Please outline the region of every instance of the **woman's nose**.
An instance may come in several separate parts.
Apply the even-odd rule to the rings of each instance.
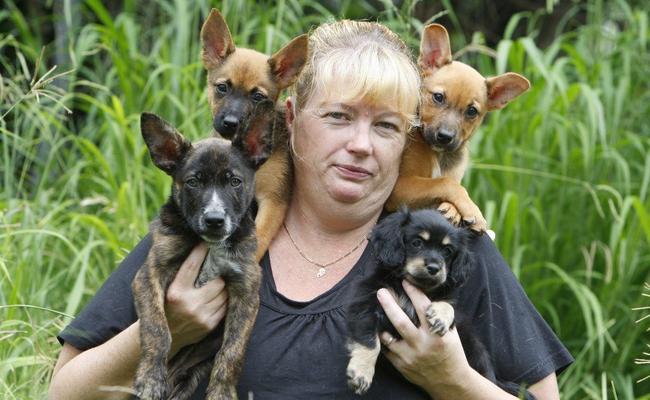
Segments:
[[[372,127],[370,123],[362,121],[358,121],[353,127],[352,136],[348,142],[346,147],[349,152],[358,153],[368,155],[372,153],[371,132]]]

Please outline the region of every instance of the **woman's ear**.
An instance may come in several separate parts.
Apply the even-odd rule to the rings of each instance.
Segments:
[[[286,107],[285,114],[285,121],[287,128],[291,135],[293,127],[293,123],[295,119],[295,105],[292,97],[288,97],[285,103]]]

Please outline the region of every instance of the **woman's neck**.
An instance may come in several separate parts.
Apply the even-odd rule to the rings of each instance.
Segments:
[[[295,192],[285,219],[285,224],[294,230],[301,237],[317,243],[327,243],[332,242],[337,243],[346,242],[367,235],[376,223],[382,209],[357,211],[353,205],[325,204],[320,200],[310,201],[299,194]]]

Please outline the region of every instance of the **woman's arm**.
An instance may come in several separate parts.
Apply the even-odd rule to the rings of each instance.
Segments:
[[[63,347],[55,366],[48,394],[49,399],[65,399],[128,398],[129,392],[111,391],[100,391],[100,386],[121,386],[127,389],[131,387],[132,382],[140,355],[140,341],[139,324],[137,320],[130,326],[101,345],[82,351],[67,343]],[[191,252],[168,289],[165,308],[168,321],[172,335],[172,347],[170,357],[187,344],[198,342],[218,325],[225,315],[227,302],[227,293],[223,279],[216,279],[199,288],[193,286],[207,251],[206,245],[199,245]]]
[[[419,328],[415,327],[387,290],[378,291],[378,298],[387,315],[404,340],[392,341],[387,333],[381,335],[382,342],[388,347],[386,356],[401,373],[410,381],[423,388],[434,398],[493,399],[516,399],[482,376],[470,367],[465,356],[457,331],[453,329],[443,336],[430,333],[425,316],[426,308],[431,302],[422,292],[405,282],[404,287],[418,313],[421,323]],[[533,385],[530,391],[541,399],[553,399],[559,397],[557,386],[551,378],[539,382],[540,386]]]

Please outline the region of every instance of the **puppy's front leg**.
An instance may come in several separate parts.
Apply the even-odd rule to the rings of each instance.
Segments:
[[[166,367],[167,359],[171,346],[171,334],[168,327],[164,309],[165,292],[160,282],[160,278],[156,269],[152,267],[153,258],[151,254],[137,274],[133,282],[134,299],[140,326],[141,356],[136,372],[134,388],[140,399],[154,400],[165,399],[170,391],[166,378]]]
[[[486,231],[487,227],[487,223],[479,209],[469,196],[465,188],[451,178],[445,177],[433,178],[429,178],[414,176],[400,176],[397,181],[393,192],[388,200],[386,208],[390,211],[394,211],[403,204],[413,208],[425,208],[434,206],[438,206],[441,202],[446,201],[452,203],[458,210],[462,216],[464,221],[474,230],[480,232]]]
[[[215,358],[206,397],[207,400],[226,400],[237,399],[236,385],[238,381],[243,364],[246,346],[256,318],[259,306],[259,283],[261,275],[256,265],[248,271],[249,276],[244,277],[250,282],[230,282],[229,291],[229,300],[222,346]]]
[[[291,193],[291,181],[290,183],[291,168],[288,154],[283,149],[279,149],[270,155],[270,157],[260,168],[256,173],[256,197],[258,204],[258,211],[255,220],[257,244],[256,260],[258,264],[269,247],[272,240],[282,225],[287,211]]]
[[[352,340],[348,345],[348,349],[350,353],[351,357],[347,367],[347,373],[348,385],[356,394],[361,395],[367,392],[372,382],[374,375],[376,362],[380,352],[380,342],[376,332],[369,346]]]

